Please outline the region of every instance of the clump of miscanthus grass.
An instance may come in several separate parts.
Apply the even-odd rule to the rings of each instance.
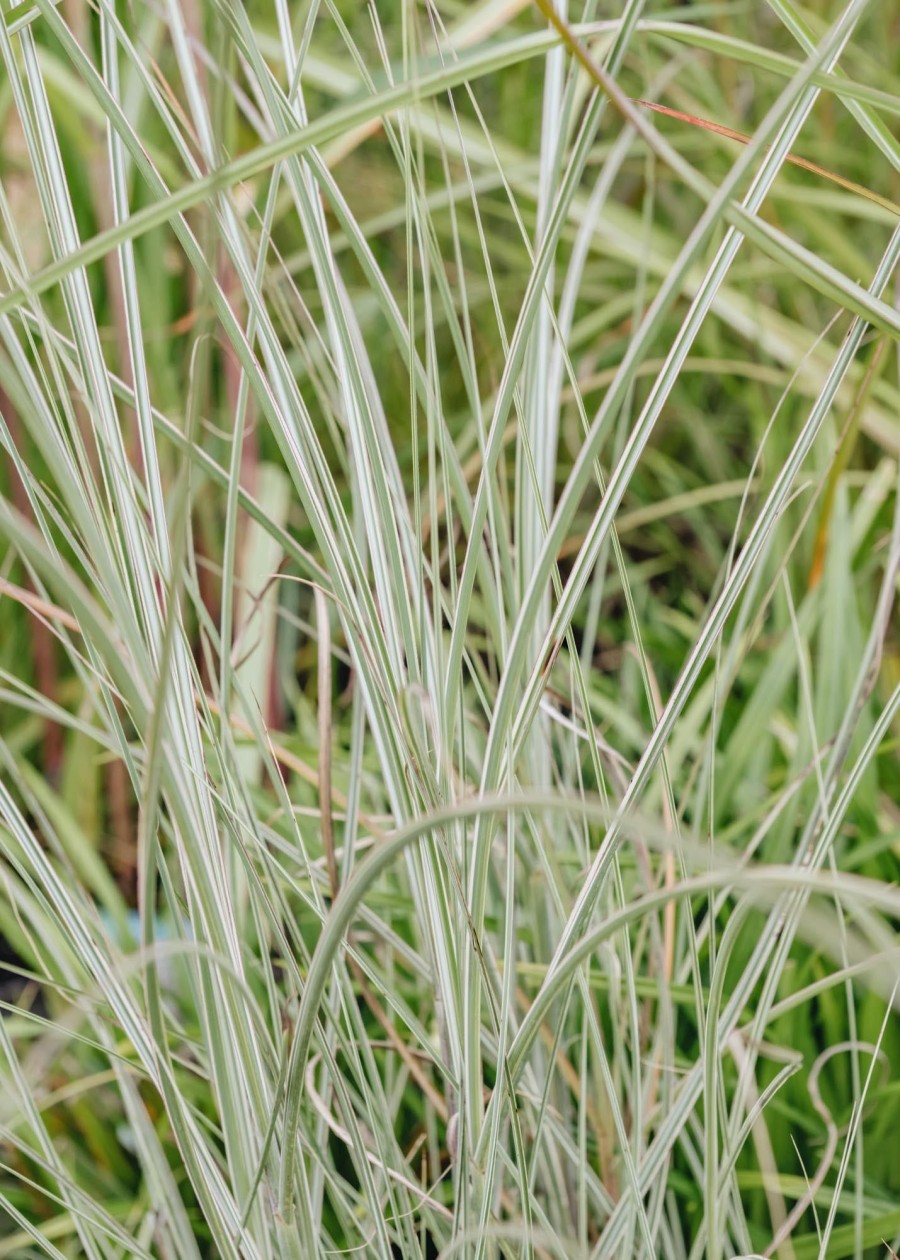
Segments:
[[[898,82],[891,6],[858,0],[836,7],[626,4],[614,16],[591,0],[350,3],[29,0],[3,6],[0,50],[0,1257],[532,1257],[888,1258],[900,1238],[898,959],[898,455]]]

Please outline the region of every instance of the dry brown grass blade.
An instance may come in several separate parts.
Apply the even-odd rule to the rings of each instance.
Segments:
[[[785,157],[786,162],[827,180],[846,190],[871,201],[895,216],[900,218],[900,205],[886,197],[833,171],[796,154],[788,153]],[[690,124],[739,143],[748,144],[752,141],[752,136],[719,123],[663,105],[642,99],[636,99],[635,103],[651,110]]]
[[[752,137],[741,132],[699,117],[641,99],[628,98],[602,68],[594,62],[566,22],[559,16],[550,0],[534,0],[535,5],[559,35],[566,48],[628,122],[638,125],[629,107],[635,104],[675,118],[737,142],[747,144],[751,142]],[[785,161],[809,171],[880,206],[896,217],[900,218],[900,205],[889,199],[803,158],[789,153],[785,156]]]
[[[812,590],[819,584],[824,570],[831,519],[837,486],[848,464],[856,444],[863,411],[881,367],[888,361],[882,355],[888,343],[886,338],[881,338],[875,348],[856,396],[828,477],[821,507],[808,578],[808,589]]]

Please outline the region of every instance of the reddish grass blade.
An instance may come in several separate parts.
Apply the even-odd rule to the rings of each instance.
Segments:
[[[839,174],[796,154],[788,153],[785,161],[833,183],[880,206],[895,216],[900,218],[900,205],[866,187],[844,177]],[[752,136],[719,123],[660,104],[637,98],[635,103],[654,111],[674,118],[737,142],[747,144],[751,142]]]

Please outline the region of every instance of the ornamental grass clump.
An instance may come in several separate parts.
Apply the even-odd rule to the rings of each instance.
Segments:
[[[888,5],[864,0],[814,12],[789,3],[603,7],[545,0],[342,3],[27,0],[3,7],[0,44],[0,1257],[448,1258],[876,1260],[900,1248],[898,855],[900,331],[896,23]]]

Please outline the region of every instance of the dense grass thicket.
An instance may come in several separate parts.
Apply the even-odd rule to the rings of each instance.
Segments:
[[[581,0],[3,0],[0,36],[0,1258],[627,1260],[886,1259],[900,1248],[900,641],[895,613],[900,567],[900,143],[900,14],[890,0],[600,4]]]

